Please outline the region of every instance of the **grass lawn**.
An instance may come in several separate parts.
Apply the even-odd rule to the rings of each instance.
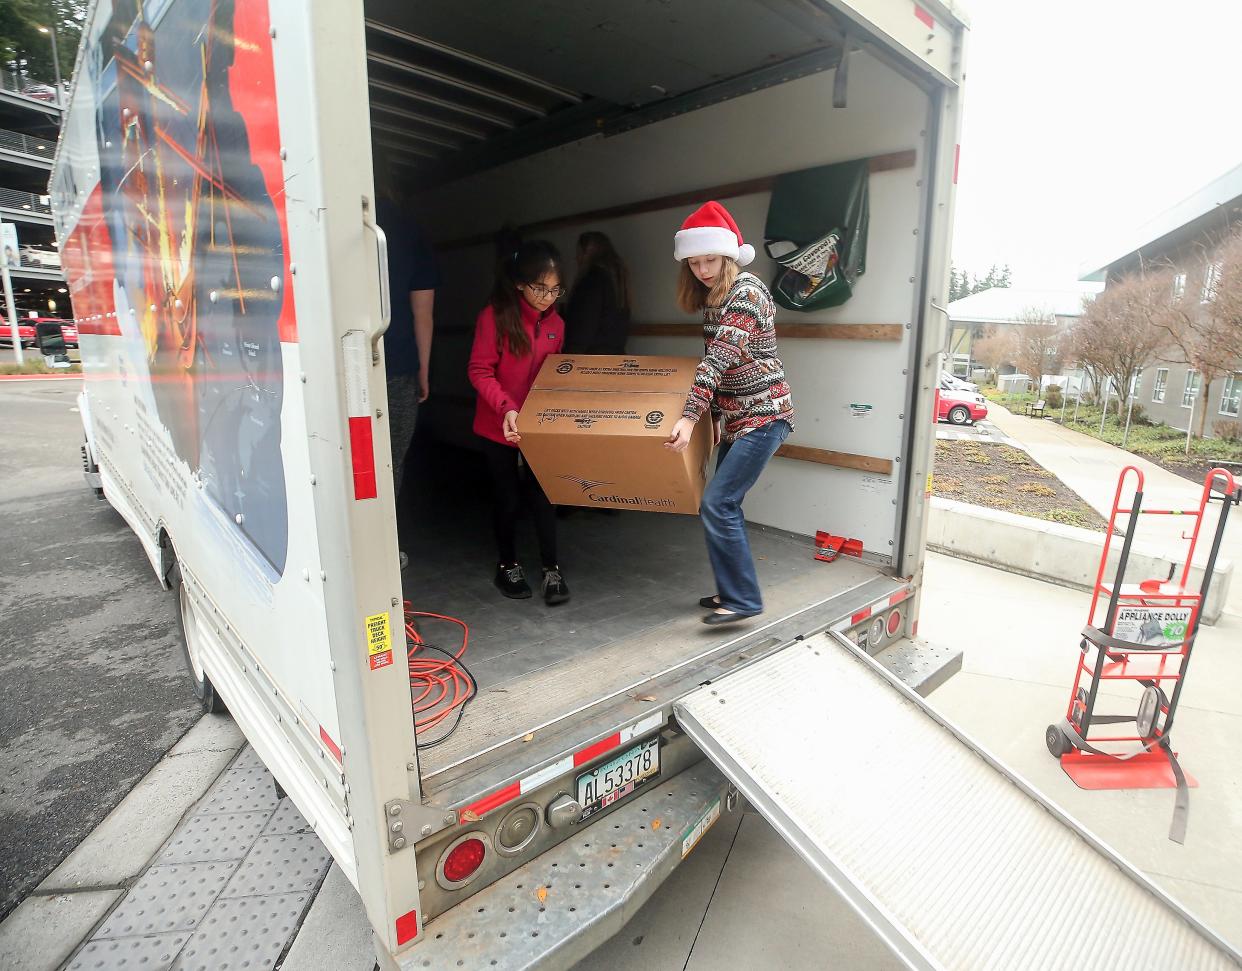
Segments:
[[[932,494],[946,498],[1045,520],[1104,532],[1108,524],[1087,503],[1023,451],[1006,445],[985,444],[963,440],[937,440]]]
[[[1207,471],[1218,462],[1242,462],[1242,441],[1191,438],[1189,457],[1186,453],[1186,433],[1168,426],[1148,423],[1137,403],[1129,432],[1125,437],[1125,411],[1119,418],[1112,404],[1101,434],[1100,425],[1102,410],[1098,405],[1080,404],[1074,421],[1075,406],[1072,400],[1067,402],[1064,411],[1065,426],[1118,447],[1126,437],[1125,449],[1197,483],[1201,483]],[[1002,393],[992,387],[980,391],[988,398],[1021,416],[1027,403],[1036,400],[1031,393],[1020,394]],[[1049,420],[1061,421],[1060,407],[1048,410]]]
[[[81,364],[74,363],[67,368],[48,368],[40,355],[27,353],[24,363],[20,367],[12,362],[11,360],[0,362],[0,375],[30,375],[53,374],[81,374]]]

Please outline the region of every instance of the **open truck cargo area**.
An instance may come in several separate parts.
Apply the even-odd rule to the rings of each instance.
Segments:
[[[767,720],[737,748],[724,745],[738,728],[702,717],[720,686],[762,699],[810,644],[841,653],[851,679],[893,676],[926,692],[954,670],[961,656],[916,640],[944,317],[965,24],[950,4],[901,0],[679,0],[669,3],[299,0],[95,1],[90,10],[51,186],[58,236],[76,307],[86,382],[81,400],[87,478],[135,529],[161,582],[178,596],[192,682],[207,709],[226,707],[362,896],[382,967],[563,967],[609,937],[744,791],[820,871],[842,836],[767,807],[764,794],[801,785]],[[466,370],[474,323],[492,281],[500,226],[551,240],[568,256],[582,230],[606,231],[628,263],[633,293],[630,356],[700,357],[702,322],[677,310],[671,238],[686,213],[711,198],[725,202],[756,245],[791,173],[813,203],[845,162],[865,194],[865,269],[839,307],[778,314],[777,331],[798,425],[747,499],[746,512],[767,611],[745,628],[703,627],[694,604],[712,588],[696,517],[634,510],[576,512],[560,522],[561,558],[575,593],[568,605],[505,602],[493,590],[489,510]],[[376,218],[378,196],[401,196],[418,215],[439,259],[431,397],[422,407],[404,483],[393,483],[385,368],[390,241]],[[455,618],[470,632],[461,661],[474,680],[470,702],[416,734],[405,631],[407,611]],[[907,945],[926,932],[909,903],[890,908],[884,936],[912,966],[959,966],[938,944]],[[822,671],[763,712],[805,726],[832,708],[838,686]],[[498,902],[572,864],[576,903],[508,909]],[[825,776],[825,753],[802,740],[797,752],[816,779],[836,778],[866,806],[875,778]],[[863,867],[834,869],[834,884],[863,911],[881,874]],[[458,629],[420,615],[418,635],[455,654]],[[874,697],[878,721],[909,707],[893,681]],[[944,913],[944,927],[965,935],[968,915]],[[777,265],[762,255],[750,270],[771,281]],[[762,775],[768,754],[784,777]]]

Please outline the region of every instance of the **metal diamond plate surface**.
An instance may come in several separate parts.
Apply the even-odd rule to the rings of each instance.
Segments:
[[[669,780],[662,780],[596,823],[580,827],[574,835],[425,925],[423,941],[402,955],[398,963],[402,971],[429,969],[525,969],[565,967],[620,930],[637,908],[694,846],[697,839],[724,808],[726,781],[715,767],[704,760]]]
[[[193,929],[224,888],[237,866],[236,861],[152,866],[130,890],[94,936],[98,939],[124,937]]]
[[[311,832],[260,837],[233,876],[222,896],[230,898],[234,897],[314,890],[322,880],[331,863],[331,857],[317,836]]]
[[[265,811],[270,812],[276,809],[279,802],[272,777],[265,767],[231,768],[215,783],[197,812],[201,814]]]
[[[163,971],[170,968],[176,956],[191,935],[187,932],[121,938],[108,940],[92,940],[65,966],[67,971]]]
[[[271,814],[265,811],[244,813],[197,814],[182,823],[156,861],[161,864],[208,862],[228,860],[239,860],[246,855],[271,819]]]
[[[280,803],[275,813],[263,831],[263,835],[276,835],[311,831],[311,827],[289,798],[284,798]]]
[[[260,897],[225,899],[218,901],[185,946],[173,967],[178,971],[257,971],[271,969],[294,935],[312,896],[308,891]]]
[[[889,682],[873,661],[826,635],[813,637],[694,691],[673,706],[682,727],[813,868],[832,884],[912,968],[949,968],[958,971],[1044,971],[1048,969],[1237,969],[1240,957],[1125,862],[954,732],[918,699]]]

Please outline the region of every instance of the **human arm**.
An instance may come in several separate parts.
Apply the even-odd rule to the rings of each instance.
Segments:
[[[497,414],[504,415],[511,411],[517,412],[517,405],[504,390],[497,377],[497,371],[501,357],[501,350],[498,344],[494,317],[490,307],[481,312],[476,322],[475,334],[467,370],[468,378],[482,400]]]
[[[414,321],[415,338],[419,364],[419,403],[426,401],[429,396],[429,369],[434,329],[434,289],[411,290],[410,298]]]
[[[693,384],[687,397],[682,416],[696,422],[708,411],[716,418],[719,410],[714,407],[715,393],[727,371],[737,366],[747,358],[750,335],[758,329],[759,322],[753,310],[749,309],[749,301],[736,300],[726,307],[714,336],[707,346],[704,357],[697,367]]]

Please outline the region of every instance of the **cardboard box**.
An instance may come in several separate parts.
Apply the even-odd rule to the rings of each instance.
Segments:
[[[710,420],[700,420],[687,451],[677,454],[663,446],[681,416],[698,362],[696,358],[587,355],[556,355],[546,359],[518,417],[521,451],[552,503],[560,505],[697,514],[705,485],[707,463],[712,448]]]

